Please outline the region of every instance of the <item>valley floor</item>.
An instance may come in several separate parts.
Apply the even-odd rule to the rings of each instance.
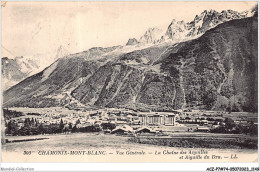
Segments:
[[[187,152],[192,151],[196,151],[198,152],[202,150],[208,152],[207,155],[214,155],[221,156],[221,159],[210,159],[206,160],[196,159],[191,162],[219,162],[223,161],[234,162],[248,162],[257,161],[258,154],[256,149],[241,148],[230,145],[217,148],[203,147],[198,147],[190,148],[184,145],[183,146],[172,147],[173,145],[162,146],[162,144],[156,144],[148,142],[141,142],[145,140],[139,142],[131,140],[135,137],[111,135],[109,134],[93,133],[75,133],[71,134],[40,135],[34,136],[8,136],[6,137],[9,141],[16,140],[47,138],[47,139],[32,141],[8,143],[2,146],[2,157],[4,161],[13,162],[20,162],[24,158],[16,158],[21,157],[27,158],[27,161],[31,161],[35,162],[44,161],[59,162],[64,161],[71,162],[75,160],[82,162],[89,161],[108,162],[112,162],[124,160],[127,162],[145,162],[149,161],[166,162],[183,162],[179,159],[179,155],[173,155],[169,153],[173,151],[178,152],[185,150]],[[158,139],[166,138],[167,139],[171,138],[175,140],[181,138],[199,138],[203,140],[218,138],[218,140],[222,139],[224,144],[225,144],[227,140],[237,140],[245,136],[241,135],[202,133],[175,133],[173,136],[157,138]],[[73,156],[62,156],[63,159],[57,159],[58,156],[41,156],[41,151],[95,151],[106,151],[107,156],[88,156],[88,159],[81,158],[80,161],[76,156],[76,159],[72,159]],[[129,151],[132,152],[145,152],[144,156],[138,155],[137,159],[130,155],[125,159],[124,155],[122,160],[117,154],[118,151],[123,152]],[[25,151],[31,151],[33,156],[23,155]],[[230,155],[236,155],[240,159],[230,159]],[[157,152],[166,152],[162,155],[155,155]],[[255,140],[257,144],[257,138],[251,138]],[[227,155],[228,159],[222,159]],[[141,136],[147,138],[150,136]],[[136,137],[140,139],[140,136]]]

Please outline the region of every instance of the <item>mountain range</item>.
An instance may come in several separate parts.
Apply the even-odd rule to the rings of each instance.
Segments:
[[[187,23],[173,20],[165,32],[156,28],[149,28],[140,39],[130,38],[125,46],[115,46],[106,48],[96,47],[80,53],[67,55],[57,60],[40,72],[29,77],[4,92],[3,107],[42,107],[61,106],[69,108],[95,108],[112,107],[125,108],[144,111],[150,110],[155,111],[163,111],[175,109],[203,109],[210,110],[257,111],[257,47],[258,21],[257,16],[248,17],[248,12],[239,13],[231,10],[223,11],[221,13],[212,10],[203,12],[195,17],[193,21]]]
[[[24,79],[28,77],[41,71],[52,63],[59,58],[64,56],[68,54],[67,50],[62,46],[59,46],[56,52],[52,53],[41,54],[37,54],[33,56],[13,56],[13,54],[9,54],[13,57],[3,57],[2,60],[2,79],[2,90],[6,90],[12,86],[18,83]]]
[[[29,59],[25,59],[21,56],[22,57],[17,57],[13,59],[10,59],[6,57],[2,58],[2,89],[4,90],[16,84],[20,81],[24,79],[33,73],[33,71],[37,70],[39,67],[33,60]]]
[[[177,42],[181,42],[199,36],[203,34],[208,30],[224,22],[235,19],[240,19],[251,16],[252,15],[249,11],[245,11],[240,13],[232,10],[223,10],[222,12],[218,12],[214,10],[205,10],[200,14],[195,16],[193,20],[189,22],[185,23],[184,21],[176,21],[174,18],[172,21],[169,25],[166,31],[166,32],[161,29],[157,28],[150,28],[145,32],[143,36],[140,37],[139,41],[138,41],[134,38],[130,38],[127,44],[127,45],[132,41],[136,42],[135,44],[140,43],[138,44],[160,43],[164,41],[169,40],[175,43]]]

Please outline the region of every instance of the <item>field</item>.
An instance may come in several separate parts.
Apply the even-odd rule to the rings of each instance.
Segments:
[[[76,149],[78,150],[102,148],[113,149],[130,149],[134,146],[135,148],[146,147],[137,143],[132,143],[128,142],[128,137],[125,137],[113,135],[109,135],[94,133],[75,133],[73,134],[60,134],[48,135],[26,136],[9,136],[5,137],[10,141],[15,140],[20,140],[42,138],[48,138],[48,139],[36,141],[21,142],[9,143],[3,146],[3,150],[8,151],[13,151],[17,152],[25,150],[30,150],[35,151],[43,149],[44,150],[48,149],[49,150],[67,150]]]
[[[174,147],[179,148],[207,148],[230,149],[257,149],[257,138],[243,135],[225,134],[203,133],[175,133],[169,136],[165,137],[144,136],[132,137],[112,135],[108,134],[94,133],[76,133],[72,134],[60,134],[48,135],[26,136],[7,136],[8,141],[24,140],[44,138],[44,140],[42,140],[23,142],[8,143],[3,146],[3,150],[8,151],[36,150],[43,149],[60,150],[77,149],[77,150],[102,148],[111,149],[146,149],[147,147],[160,148]],[[237,144],[240,141],[245,141],[246,139],[248,144],[253,142],[254,147],[249,147]],[[177,144],[162,144],[165,142],[160,142],[160,140],[174,140]]]
[[[150,137],[148,136],[144,137],[140,136],[141,137],[130,138],[129,141],[136,143],[144,144],[148,144],[162,146],[174,147],[193,148],[206,148],[227,149],[257,149],[258,147],[258,139],[257,137],[239,134],[224,134],[202,133],[175,133],[168,137]]]
[[[85,133],[76,133],[74,134],[41,135],[33,136],[7,136],[8,141],[23,140],[28,140],[39,139],[34,141],[30,141],[7,143],[2,146],[2,160],[6,162],[57,162],[87,162],[91,161],[98,162],[117,162],[121,161],[128,162],[183,162],[179,160],[179,155],[174,155],[170,152],[192,151],[199,152],[202,150],[207,151],[209,156],[215,155],[224,157],[235,153],[240,159],[227,159],[224,161],[233,162],[250,162],[257,161],[258,154],[257,153],[257,149],[230,149],[220,148],[216,149],[210,148],[200,148],[176,147],[157,145],[136,143],[129,140],[133,137],[110,135],[111,134]],[[105,151],[109,154],[105,156],[56,156],[42,156],[37,153],[43,151]],[[131,152],[146,152],[143,156],[139,155],[135,156],[127,155],[129,156],[120,156],[116,153],[119,151],[124,152],[130,151]],[[195,159],[191,162],[221,162],[221,159],[209,159],[205,160],[201,159]],[[24,151],[32,151],[32,156],[23,155]],[[199,133],[198,137],[204,138],[209,137]],[[156,152],[166,152],[166,154],[160,155],[156,155]],[[214,137],[219,137],[219,134],[210,134]],[[189,133],[185,135],[188,137]],[[188,159],[189,162],[192,159]]]
[[[10,110],[21,112],[26,114],[27,113],[31,113],[48,114],[62,114],[66,115],[76,113],[76,114],[83,113],[82,111],[70,110],[66,108],[58,107],[41,108],[35,108],[19,107],[15,107],[11,108],[7,108]]]

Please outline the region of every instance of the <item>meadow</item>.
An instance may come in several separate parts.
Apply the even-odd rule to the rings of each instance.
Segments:
[[[135,143],[144,144],[146,144],[162,146],[172,147],[193,148],[204,148],[225,149],[257,149],[258,147],[258,138],[255,136],[246,135],[242,134],[225,134],[205,133],[175,133],[168,137],[153,137],[145,136],[133,137],[128,140]]]

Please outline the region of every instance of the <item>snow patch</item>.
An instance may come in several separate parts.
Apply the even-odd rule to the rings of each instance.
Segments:
[[[197,28],[201,28],[203,23],[203,20],[200,20],[199,22],[195,24],[196,29]]]
[[[147,58],[143,57],[141,59],[144,64],[147,64],[149,61],[148,62]]]
[[[42,77],[42,81],[45,81],[49,76],[56,68],[58,63],[58,61],[57,61],[54,63],[45,70],[44,71]]]
[[[154,65],[149,68],[156,72],[159,73],[160,73],[161,64],[156,64],[158,65]]]

